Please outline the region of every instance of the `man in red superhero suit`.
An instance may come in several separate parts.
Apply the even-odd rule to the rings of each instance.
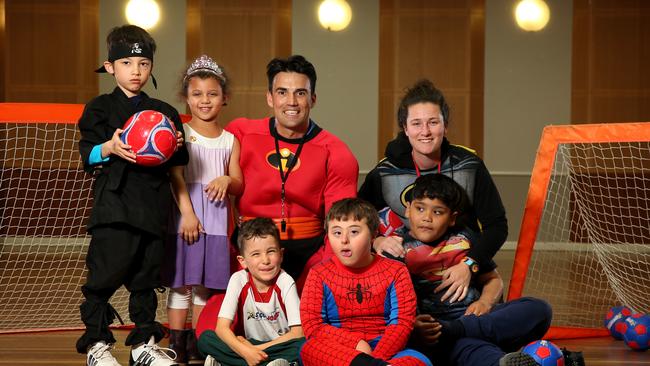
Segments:
[[[256,120],[240,118],[229,123],[225,129],[237,136],[241,145],[240,165],[243,171],[245,187],[242,195],[236,202],[241,221],[256,217],[271,217],[280,229],[281,244],[284,249],[283,269],[295,279],[300,293],[309,268],[333,255],[324,237],[323,220],[327,211],[336,200],[356,196],[358,172],[357,160],[344,142],[319,126],[309,118],[310,111],[316,102],[316,73],[313,65],[302,56],[295,55],[285,59],[272,59],[267,66],[268,83],[267,102],[274,112],[274,117]],[[202,317],[217,318],[207,315],[214,310],[218,311],[218,306],[211,306],[209,301]],[[215,325],[213,321],[207,323],[209,328]],[[211,302],[222,302],[214,297]]]

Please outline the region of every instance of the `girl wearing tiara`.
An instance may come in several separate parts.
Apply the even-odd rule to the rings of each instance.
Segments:
[[[164,284],[170,287],[168,299],[168,316],[170,331],[170,346],[177,354],[176,361],[180,363],[202,363],[201,356],[197,349],[194,329],[184,329],[189,309],[192,302],[192,328],[195,328],[199,315],[211,293],[215,290],[225,291],[230,275],[230,246],[228,238],[228,227],[230,211],[229,195],[239,196],[243,190],[243,178],[239,163],[240,146],[236,138],[222,128],[217,121],[218,114],[229,98],[228,81],[224,72],[209,56],[202,55],[189,66],[182,79],[180,94],[187,103],[191,112],[191,120],[184,125],[184,135],[190,158],[188,165],[176,167],[171,170],[171,181],[178,208],[174,216],[176,230],[173,239],[169,242],[163,274]]]

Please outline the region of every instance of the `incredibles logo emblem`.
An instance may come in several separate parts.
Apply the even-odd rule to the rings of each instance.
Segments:
[[[275,150],[270,151],[266,156],[266,160],[270,166],[277,170],[280,167],[282,167],[283,172],[287,172],[290,161],[294,165],[291,171],[295,171],[299,169],[301,165],[301,160],[299,159],[295,162],[293,162],[296,157],[294,153],[290,149],[286,148],[280,149],[280,154],[277,154]]]

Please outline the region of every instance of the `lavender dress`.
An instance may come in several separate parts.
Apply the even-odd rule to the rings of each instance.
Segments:
[[[203,285],[208,288],[217,289],[226,289],[230,275],[230,256],[228,234],[229,201],[209,201],[204,190],[207,184],[214,179],[226,174],[233,146],[234,135],[224,130],[218,138],[208,138],[199,134],[186,123],[184,127],[186,145],[190,156],[189,163],[184,169],[185,182],[194,210],[206,233],[195,243],[188,245],[178,233],[180,214],[177,208],[173,214],[172,239],[168,242],[163,275],[164,285],[174,288],[190,285]]]

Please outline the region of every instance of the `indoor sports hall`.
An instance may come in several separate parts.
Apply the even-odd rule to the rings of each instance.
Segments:
[[[325,0],[347,4],[352,16],[344,27],[318,19],[321,0],[0,0],[0,253],[0,365],[81,365],[84,359],[73,346],[84,328],[79,316],[89,238],[85,227],[92,205],[93,177],[82,170],[77,122],[87,101],[114,88],[110,75],[92,72],[106,60],[105,36],[112,27],[129,23],[143,25],[157,41],[154,72],[158,87],[147,84],[145,93],[172,104],[188,120],[186,104],[178,97],[179,78],[186,64],[203,53],[214,57],[232,79],[232,97],[218,118],[223,125],[237,117],[264,118],[273,113],[267,104],[266,63],[274,57],[302,54],[314,64],[318,73],[317,101],[310,117],[347,144],[359,162],[359,184],[382,157],[387,144],[399,132],[395,115],[404,88],[423,78],[431,79],[446,95],[452,111],[446,137],[454,144],[469,147],[484,160],[500,193],[508,217],[508,239],[494,258],[505,283],[505,300],[531,295],[548,301],[553,306],[553,324],[545,338],[566,349],[583,353],[586,366],[650,365],[650,351],[635,351],[610,335],[605,318],[612,306],[627,306],[633,313],[650,314],[650,73],[650,8],[645,1],[593,0],[525,0],[520,2],[539,4],[548,12],[545,24],[537,25],[515,17],[520,0]],[[120,360],[128,359],[128,292],[122,288],[110,301],[126,324],[113,323],[117,343],[113,353]],[[157,15],[156,20],[133,18],[125,11],[130,3],[156,5],[148,10],[136,10],[133,15]],[[166,293],[158,295],[158,321],[167,322]]]

